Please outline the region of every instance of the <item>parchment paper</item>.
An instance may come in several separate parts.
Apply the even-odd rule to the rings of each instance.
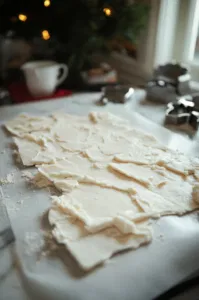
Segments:
[[[1,160],[0,177],[5,177],[10,173],[14,173],[14,183],[2,186],[3,197],[6,204],[11,221],[16,237],[16,252],[21,271],[20,277],[27,294],[33,299],[101,300],[99,299],[113,300],[146,300],[154,298],[176,284],[190,276],[199,270],[199,225],[197,212],[181,217],[174,216],[161,218],[154,226],[154,237],[152,243],[135,251],[127,251],[114,256],[105,264],[88,273],[81,271],[69,253],[61,247],[53,256],[40,256],[43,245],[42,230],[49,229],[46,220],[46,213],[50,206],[49,191],[45,189],[38,189],[31,187],[21,175],[22,166],[16,164],[12,156],[11,138],[2,128],[0,134]],[[61,110],[69,113],[85,115],[90,111],[109,111],[115,114],[129,119],[134,126],[154,135],[167,146],[183,151],[190,155],[197,155],[198,149],[198,142],[189,140],[179,135],[170,132],[134,112],[135,108],[134,101],[124,105],[109,104],[104,107],[96,106],[95,102],[99,97],[99,93],[76,95],[65,99],[1,108],[0,113],[1,124],[21,112],[44,115],[56,110]],[[13,290],[13,297],[1,299],[14,299],[18,300]]]

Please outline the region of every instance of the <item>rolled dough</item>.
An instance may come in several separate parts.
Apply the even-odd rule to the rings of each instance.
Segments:
[[[152,240],[151,219],[170,214],[176,214],[180,215],[193,210],[199,208],[198,193],[198,160],[192,160],[181,153],[166,148],[150,135],[131,127],[128,122],[108,113],[91,112],[88,116],[81,117],[60,113],[55,113],[48,117],[30,116],[23,114],[5,124],[8,131],[14,135],[14,141],[18,149],[22,161],[25,166],[35,165],[38,171],[34,180],[42,187],[51,184],[61,191],[62,196],[52,196],[52,203],[49,213],[49,222],[53,227],[52,232],[58,242],[64,244],[84,270],[88,270],[103,262],[117,252],[130,248],[134,249]]]

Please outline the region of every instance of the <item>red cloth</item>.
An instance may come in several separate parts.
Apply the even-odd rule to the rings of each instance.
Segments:
[[[34,97],[31,95],[30,94],[25,83],[17,82],[13,83],[8,87],[8,90],[12,99],[13,102],[16,103],[32,102],[36,101],[60,98],[60,97],[64,97],[68,96],[72,94],[72,91],[70,90],[62,89],[58,89],[54,94],[50,96],[40,97]]]

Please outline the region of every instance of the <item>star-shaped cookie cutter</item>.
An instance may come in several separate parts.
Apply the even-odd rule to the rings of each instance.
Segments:
[[[190,96],[185,96],[187,97],[182,97],[175,103],[172,102],[168,103],[166,112],[165,117],[165,124],[170,125],[185,125],[185,124],[189,125],[193,128],[191,129],[197,130],[199,126],[199,110],[197,109],[192,97]]]

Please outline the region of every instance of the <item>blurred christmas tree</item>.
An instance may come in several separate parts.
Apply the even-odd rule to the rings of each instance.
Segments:
[[[17,35],[30,40],[35,37],[39,37],[49,43],[55,43],[52,45],[61,45],[57,51],[62,54],[66,63],[73,69],[80,70],[89,62],[90,58],[93,53],[111,49],[116,45],[124,46],[128,40],[132,45],[136,45],[140,34],[146,23],[149,10],[148,0],[144,0],[64,0],[7,0],[5,1],[1,0],[0,5],[0,29],[1,33],[10,30],[16,31]]]

